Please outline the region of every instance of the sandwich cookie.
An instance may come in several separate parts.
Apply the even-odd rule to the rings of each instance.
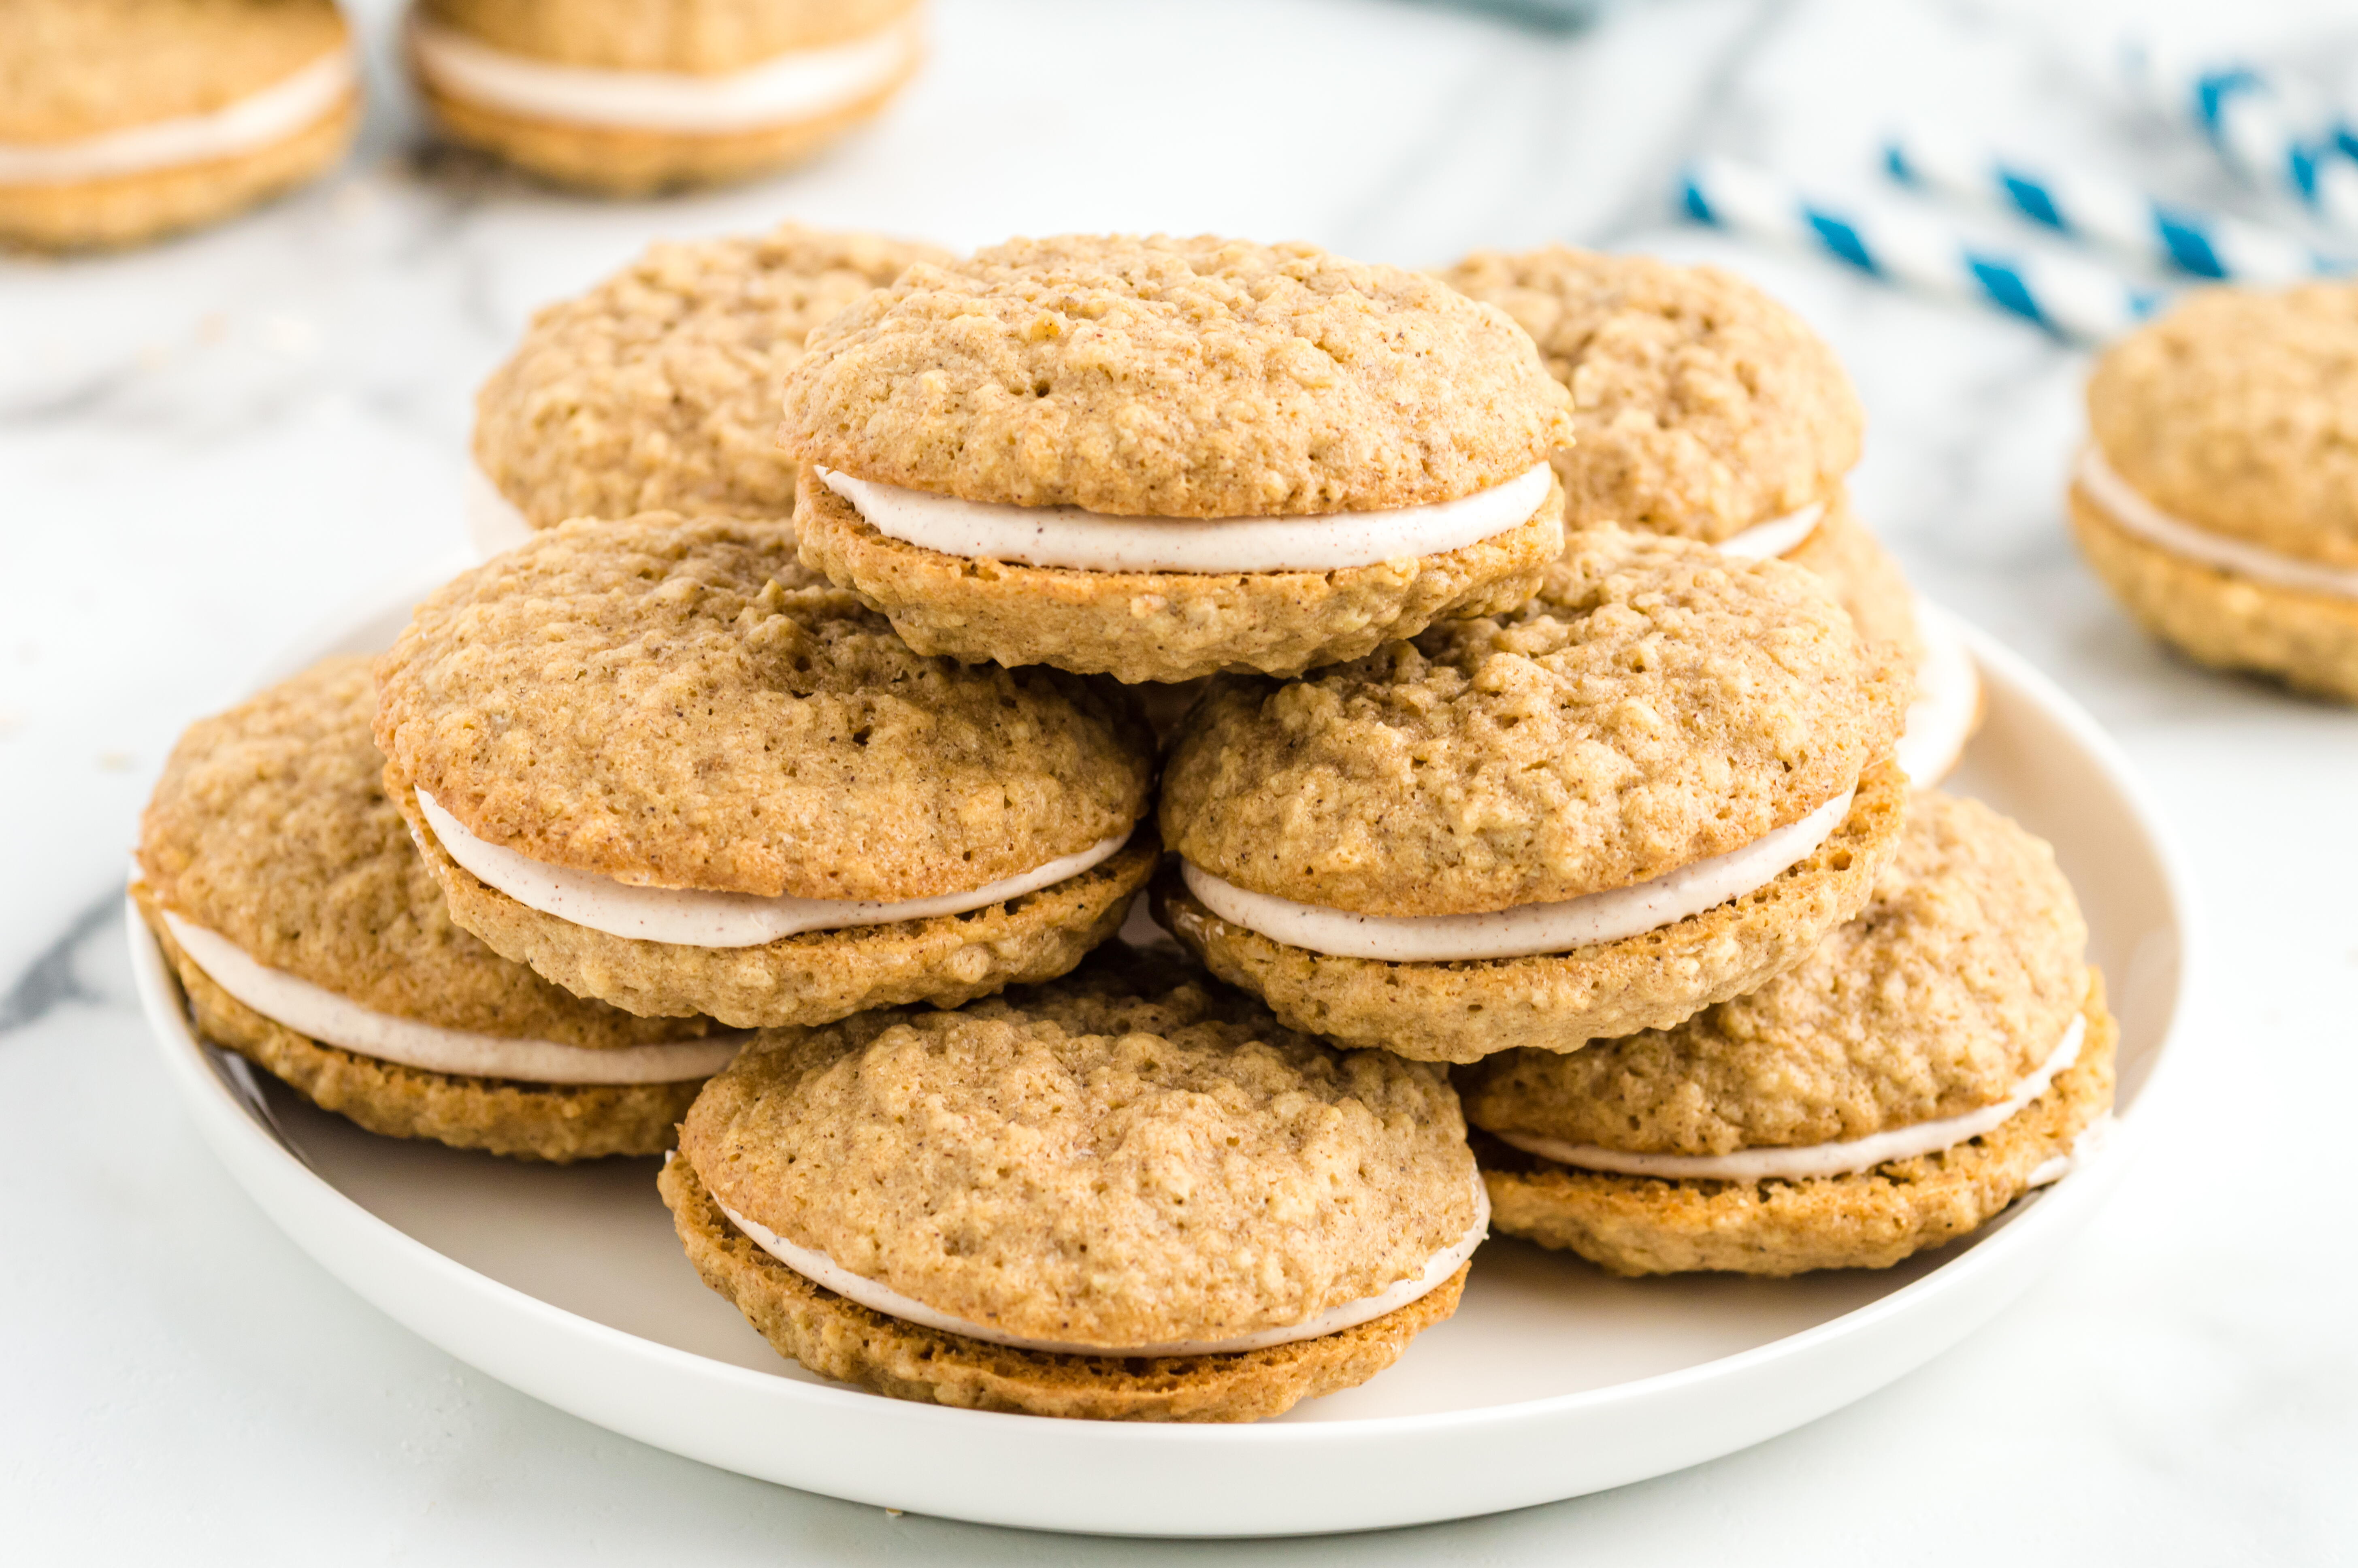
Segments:
[[[1460,1074],[1501,1231],[1571,1250],[1622,1275],[1713,1270],[1781,1276],[1823,1268],[1884,1267],[1970,1232],[2090,1152],[2109,1121],[2116,1033],[2098,975],[2085,963],[2082,918],[2047,845],[1978,803],[1929,794],[1916,796],[1900,848],[1866,910],[1791,972],[1671,1028],[1600,1043],[1573,1056],[1519,1050]]]
[[[1284,684],[1223,676],[1189,713],[1169,752],[1160,810],[1163,837],[1180,859],[1156,882],[1155,916],[1219,976],[1260,995],[1289,1026],[1425,1060],[1466,1062],[1517,1046],[1574,1052],[1592,1039],[1671,1024],[1789,969],[1863,905],[1898,839],[1908,784],[1888,757],[1908,695],[1907,673],[1858,634],[1819,579],[1779,561],[1736,564],[1696,542],[1603,527],[1581,532],[1534,600],[1507,615],[1444,623],[1354,663]]]
[[[2086,391],[2092,438],[2074,467],[2069,514],[2089,565],[2147,630],[2204,665],[2270,676],[2310,695],[2358,703],[2358,286],[2337,281],[2270,293],[2204,288],[2100,357]]]
[[[1507,310],[1536,341],[1551,373],[1572,392],[1577,440],[1554,458],[1567,494],[1566,525],[1573,531],[1604,523],[1703,540],[1745,560],[1780,557],[1823,575],[1866,636],[1892,645],[1917,674],[1918,696],[1898,756],[1919,788],[1933,784],[1953,765],[1981,715],[1978,678],[1960,637],[1944,619],[1923,613],[1898,566],[1850,509],[1844,481],[1859,458],[1864,417],[1849,379],[1831,348],[1795,315],[1742,279],[1719,269],[1591,252],[1558,244],[1518,254],[1478,252],[1442,275],[1457,289]]]
[[[200,1032],[274,1074],[315,1103],[375,1132],[548,1161],[662,1152],[703,1079],[729,1063],[740,1043],[701,1018],[649,1020],[567,993],[457,928],[383,785],[383,761],[371,741],[373,704],[368,660],[337,657],[189,730],[175,749],[143,818],[134,897],[178,977]]]
[[[48,249],[129,244],[225,217],[316,177],[342,156],[360,120],[359,79],[347,27],[331,0],[13,0],[0,14],[0,239]]]
[[[946,1005],[1063,973],[1117,928],[1159,853],[1147,813],[1153,764],[1152,736],[1122,693],[1060,672],[968,666],[912,653],[880,617],[797,565],[790,527],[653,514],[617,523],[570,522],[460,577],[428,600],[376,668],[386,780],[463,927],[568,989],[645,1015],[708,1013],[735,1026],[825,1022],[865,1008],[921,1001]]]
[[[617,519],[653,510],[785,522],[794,512],[795,466],[774,440],[780,387],[812,328],[919,259],[946,259],[939,250],[865,234],[836,233],[788,224],[760,237],[657,243],[630,266],[580,296],[540,310],[515,352],[480,389],[466,502],[470,535],[485,557],[520,543],[533,532],[577,516]]]
[[[691,1261],[780,1352],[814,1371],[893,1396],[961,1407],[1092,1419],[1244,1422],[1365,1380],[1395,1361],[1412,1336],[1452,1314],[1488,1212],[1455,1094],[1442,1071],[1377,1052],[1345,1052],[1278,1027],[1264,1011],[1172,963],[1116,946],[1067,979],[947,1011],[895,1010],[761,1037],[691,1108],[660,1184]]]
[[[924,51],[920,0],[417,0],[406,29],[408,62],[427,111],[443,134],[557,182],[613,196],[747,178],[801,161],[877,114],[914,72]]]
[[[1195,239],[1072,236],[1011,242],[958,264],[916,266],[812,334],[806,356],[787,379],[782,440],[802,464],[796,515],[806,561],[882,610],[921,653],[1174,683],[1228,669],[1284,675],[1357,656],[1444,617],[1493,613],[1522,601],[1561,546],[1560,504],[1547,454],[1572,436],[1563,395],[1507,318],[1417,274],[1344,261],[1307,246]]]

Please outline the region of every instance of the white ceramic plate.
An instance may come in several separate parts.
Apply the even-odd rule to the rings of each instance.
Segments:
[[[539,1399],[611,1430],[721,1467],[850,1500],[996,1524],[1126,1535],[1228,1536],[1363,1530],[1479,1514],[1599,1490],[1696,1464],[1780,1433],[1859,1398],[1938,1354],[2000,1309],[2054,1260],[2106,1195],[2138,1141],[2139,1111],[2180,1009],[2190,946],[2183,885],[2141,791],[2091,719],[2003,648],[1967,630],[1987,687],[1988,718],[1950,787],[1985,798],[2051,841],[2080,894],[2120,1020],[2120,1134],[2103,1154],[1970,1239],[1884,1272],[1853,1271],[1784,1281],[1706,1278],[1628,1282],[1519,1242],[1495,1239],[1479,1252],[1460,1310],[1375,1380],[1252,1427],[1124,1425],[974,1412],[890,1400],[818,1379],[781,1358],[687,1264],[654,1186],[654,1162],[613,1160],[569,1169],[535,1167],[363,1133],[196,1038],[157,950],[135,917],[132,938],[144,1001],[170,1069],[209,1142],[254,1199],[301,1246],[352,1290],[449,1353]],[[297,649],[282,674],[326,653],[381,648],[407,619],[406,594]]]

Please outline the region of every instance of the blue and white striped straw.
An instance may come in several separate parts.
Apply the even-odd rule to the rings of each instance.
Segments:
[[[1887,171],[1902,182],[2003,208],[2075,239],[2102,243],[2202,277],[2262,284],[2285,284],[2306,276],[2348,271],[2350,265],[2321,254],[2288,234],[2223,215],[2163,202],[2124,182],[2073,171],[2042,169],[1996,155],[1963,136],[1914,127],[1887,140],[1885,152]]]
[[[2228,165],[2247,179],[2296,200],[2321,222],[2358,234],[2358,163],[2344,155],[2330,127],[2307,126],[2288,98],[2264,72],[2246,64],[2180,60],[2157,45],[2131,41],[2122,51],[2123,72],[2131,89],[2169,116],[2189,121],[2206,136]]]
[[[1811,199],[1783,179],[1754,166],[1713,157],[1691,164],[1682,176],[1681,195],[1686,211],[1697,221],[1820,251],[1881,278],[1997,307],[2066,337],[2100,341],[2129,330],[2151,313],[2161,297],[2134,287],[2108,269],[2073,258],[2006,254],[1985,246],[1927,213],[1887,206],[1840,208]]]

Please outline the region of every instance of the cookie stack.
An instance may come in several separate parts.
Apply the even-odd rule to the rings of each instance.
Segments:
[[[877,288],[882,248],[794,233],[754,246],[661,251],[587,301],[552,312],[485,394],[478,460],[525,523],[522,541],[423,603],[366,686],[339,665],[193,731],[149,815],[143,898],[211,1033],[369,1126],[465,1142],[390,1090],[331,1100],[317,1060],[389,1080],[417,1025],[531,1042],[532,1052],[414,1061],[492,1105],[546,1064],[652,1054],[680,1136],[659,1183],[693,1266],[787,1357],[896,1398],[1093,1419],[1250,1420],[1375,1375],[1450,1311],[1490,1225],[1630,1271],[1880,1265],[1965,1231],[2060,1168],[2108,1101],[2111,1031],[2071,896],[2042,846],[1981,807],[1911,789],[1894,752],[1912,701],[1909,643],[1864,628],[1817,571],[1595,516],[1577,402],[1509,316],[1431,277],[1291,245],[1079,235],[914,260]],[[721,362],[698,415],[634,390],[642,368]],[[336,1036],[287,979],[403,1025]],[[1110,940],[1147,884],[1176,950]],[[782,455],[754,451],[752,398],[783,369]],[[1800,507],[1839,512],[1843,461],[1818,461]],[[474,1143],[556,1159],[600,1148],[480,1136]],[[813,330],[800,305],[841,279],[851,301]],[[1142,696],[1175,717],[1159,754]]]

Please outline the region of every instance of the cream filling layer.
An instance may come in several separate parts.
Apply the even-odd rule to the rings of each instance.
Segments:
[[[312,1040],[366,1056],[431,1072],[561,1085],[629,1085],[676,1082],[709,1077],[729,1065],[743,1041],[741,1034],[668,1044],[600,1049],[448,1029],[375,1011],[297,976],[262,965],[226,938],[167,911],[163,917],[175,940],[216,984],[246,1007]]]
[[[325,117],[353,92],[359,80],[351,49],[340,47],[269,87],[209,113],[164,119],[70,141],[47,144],[0,144],[0,184],[70,183],[132,174],[243,155],[287,139]]]
[[[1493,1133],[1514,1147],[1564,1165],[1617,1173],[1679,1180],[1721,1180],[1747,1182],[1774,1179],[1799,1180],[1851,1174],[1887,1162],[1938,1152],[1994,1130],[2044,1094],[2053,1078],[2077,1060],[2085,1035],[2085,1017],[2075,1016],[2049,1058],[2001,1102],[1960,1115],[1881,1132],[1856,1140],[1807,1146],[1748,1149],[1720,1155],[1685,1155],[1618,1151],[1519,1132]]]
[[[2308,562],[2196,526],[2160,510],[2123,479],[2092,443],[2082,450],[2073,477],[2094,503],[2119,526],[2175,555],[2274,586],[2347,599],[2358,599],[2358,568],[2331,567]]]
[[[2033,1170],[2027,1179],[2027,1186],[2037,1187],[2050,1184],[2101,1156],[2112,1139],[2116,1125],[2112,1112],[2107,1110],[2082,1129],[2067,1152],[2052,1156]]]
[[[480,556],[487,559],[528,542],[536,533],[522,511],[505,496],[475,462],[468,462],[462,482],[462,503],[469,538]]]
[[[817,475],[881,533],[904,543],[959,557],[1015,562],[1037,567],[1107,572],[1222,573],[1338,570],[1455,551],[1520,525],[1541,508],[1552,481],[1551,466],[1543,461],[1513,480],[1458,500],[1407,508],[1307,516],[1200,519],[1121,516],[1065,505],[1031,507],[977,502],[872,481],[818,466]]]
[[[922,45],[922,16],[914,12],[870,36],[830,46],[792,50],[745,70],[716,74],[617,70],[558,64],[503,51],[413,13],[407,31],[414,59],[428,84],[450,96],[531,118],[571,124],[712,135],[743,132],[823,116],[851,105],[889,85],[910,63]]]
[[[621,937],[710,948],[746,948],[802,933],[883,925],[961,914],[1021,896],[1081,874],[1118,852],[1130,834],[1112,836],[1077,853],[1055,860],[1021,875],[965,892],[915,900],[891,902],[807,899],[632,885],[599,873],[548,865],[476,838],[421,787],[416,797],[434,836],[455,861],[483,882],[534,910],[580,926]]]
[[[1980,707],[1980,678],[1970,650],[1951,619],[1920,596],[1915,601],[1915,620],[1925,652],[1916,672],[1916,694],[1908,711],[1904,730],[1895,748],[1895,759],[1916,789],[1928,788],[1941,781],[1959,762]]]
[[[1802,544],[1815,529],[1824,514],[1824,503],[1814,503],[1798,511],[1749,527],[1714,546],[1722,554],[1742,560],[1754,561],[1781,557]]]
[[[1442,962],[1507,958],[1565,952],[1658,929],[1757,890],[1812,854],[1844,819],[1855,792],[1855,786],[1801,818],[1741,847],[1637,884],[1553,903],[1528,904],[1491,913],[1423,916],[1374,916],[1322,907],[1242,889],[1184,860],[1181,873],[1191,892],[1218,917],[1279,942],[1331,956],[1391,962]]]
[[[1139,1345],[1101,1345],[1022,1336],[942,1312],[844,1269],[818,1251],[800,1247],[714,1199],[730,1220],[775,1259],[811,1281],[871,1311],[936,1331],[1020,1349],[1061,1355],[1105,1357],[1187,1357],[1240,1353],[1338,1333],[1397,1311],[1430,1293],[1455,1272],[1487,1236],[1490,1207],[1486,1186],[1477,1174],[1475,1182],[1476,1220],[1459,1240],[1430,1257],[1420,1272],[1377,1293],[1319,1313],[1300,1323],[1218,1339],[1170,1341]]]

